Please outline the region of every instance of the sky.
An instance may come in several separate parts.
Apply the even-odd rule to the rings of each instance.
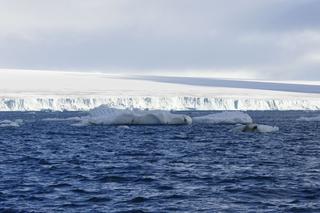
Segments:
[[[180,75],[184,76],[246,78],[282,80],[320,80],[320,0],[314,0],[126,0],[30,0],[26,1],[16,0],[0,0],[0,69],[29,69],[82,71],[114,73]]]

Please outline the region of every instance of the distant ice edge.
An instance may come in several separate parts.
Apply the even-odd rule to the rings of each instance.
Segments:
[[[252,98],[206,97],[184,97],[180,96],[172,97],[155,97],[149,96],[143,97],[139,96],[131,97],[111,97],[92,97],[88,98],[80,97],[4,97],[0,98],[0,111],[39,111],[43,110],[64,111],[84,111],[92,109],[101,105],[105,105],[109,107],[118,108],[133,108],[146,109],[173,110],[320,110],[320,99],[314,99],[305,100],[299,99],[266,99]]]

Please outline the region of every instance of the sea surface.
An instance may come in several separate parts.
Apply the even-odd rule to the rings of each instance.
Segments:
[[[233,125],[198,124],[185,126],[132,126],[128,128],[98,125],[79,127],[72,126],[73,121],[47,121],[43,118],[63,118],[86,115],[82,112],[0,112],[0,120],[24,119],[24,123],[19,127],[0,127],[0,212],[181,212],[320,212],[320,122],[312,122],[296,121],[298,117],[318,115],[320,112],[301,112],[297,111],[283,112],[248,112],[257,123],[279,126],[280,131],[266,134],[232,132]],[[209,112],[187,112],[192,115],[203,115]]]

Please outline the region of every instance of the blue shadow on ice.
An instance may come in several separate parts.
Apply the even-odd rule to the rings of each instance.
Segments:
[[[145,80],[157,82],[170,83],[190,85],[198,86],[217,87],[237,88],[248,89],[270,90],[275,91],[293,92],[304,93],[320,93],[320,85],[311,85],[301,84],[285,83],[263,82],[254,81],[238,80],[221,79],[209,78],[182,77],[173,77],[151,76],[130,76],[125,78],[140,80]]]

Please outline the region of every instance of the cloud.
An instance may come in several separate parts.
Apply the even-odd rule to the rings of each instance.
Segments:
[[[316,54],[320,46],[320,26],[318,11],[320,4],[317,0],[263,0],[259,1],[253,0],[226,1],[210,0],[135,0],[95,0],[87,1],[83,0],[55,1],[31,0],[27,1],[11,0],[2,0],[0,10],[0,68],[96,70],[103,71],[114,70],[133,73],[139,71],[150,73],[162,71],[180,74],[187,70],[192,75],[224,75],[234,72],[233,76],[237,73],[246,73],[247,77],[255,76],[259,78],[283,78],[288,79],[305,77],[307,72],[310,79],[320,79],[319,64],[314,61],[311,56]]]

